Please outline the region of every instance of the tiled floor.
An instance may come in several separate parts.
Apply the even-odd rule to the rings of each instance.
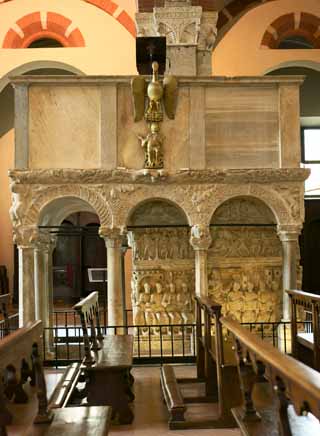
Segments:
[[[166,408],[162,401],[159,382],[160,378],[160,371],[159,367],[137,367],[132,370],[135,380],[135,392],[136,398],[134,402],[134,408],[135,418],[133,424],[129,426],[112,426],[111,430],[108,435],[112,436],[188,436],[206,435],[214,436],[240,436],[240,431],[237,429],[223,429],[187,430],[177,430],[173,431],[169,430],[167,422],[168,416]],[[193,367],[177,367],[175,369],[177,376],[192,376]],[[193,414],[196,410],[195,405],[193,407]]]

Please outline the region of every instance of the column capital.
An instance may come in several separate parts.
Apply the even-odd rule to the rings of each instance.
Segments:
[[[126,230],[123,228],[116,228],[100,227],[99,232],[100,237],[102,237],[105,241],[107,248],[121,248],[124,235],[126,234]]]
[[[277,233],[279,237],[279,239],[283,242],[298,241],[299,236],[301,232],[302,226],[300,225],[279,225],[277,228]]]
[[[195,250],[208,250],[211,244],[212,240],[209,226],[208,226],[201,224],[196,224],[191,227],[191,230],[190,243],[194,249]]]
[[[19,248],[34,248],[38,237],[38,227],[36,226],[21,226],[17,228],[14,228],[13,232],[13,236],[14,242]]]

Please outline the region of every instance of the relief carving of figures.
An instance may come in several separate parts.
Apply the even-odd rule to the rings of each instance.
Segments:
[[[220,227],[211,228],[212,239],[213,241],[210,250],[210,255],[216,257],[281,257],[282,253],[281,243],[277,235],[275,228],[267,227],[234,227],[230,228],[221,226],[223,227]]]
[[[210,273],[208,283],[209,295],[216,301],[222,305],[222,313],[234,315],[240,322],[267,322],[278,321],[280,316],[281,298],[281,285],[282,281],[281,266],[273,267],[252,265],[251,267],[244,267],[214,268]]]
[[[160,335],[160,328],[156,326],[162,326],[161,331],[162,334],[180,334],[181,330],[178,325],[193,322],[193,301],[194,289],[188,287],[187,283],[194,283],[194,273],[179,271],[164,273],[156,270],[147,272],[139,271],[133,272],[132,287],[132,302],[134,317],[134,324],[138,326],[152,326],[150,333],[156,335]],[[142,329],[142,334],[149,334],[149,328]],[[175,328],[165,327],[171,324],[177,325]]]
[[[194,255],[193,250],[189,243],[189,228],[169,228],[165,229],[158,228],[144,229],[140,230],[136,229],[130,233],[130,244],[133,250],[133,262],[146,261],[173,260],[180,260],[193,259]]]

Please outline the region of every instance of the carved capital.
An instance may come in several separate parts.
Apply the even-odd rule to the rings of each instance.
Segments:
[[[209,227],[202,224],[195,224],[191,229],[190,243],[195,250],[208,250],[211,244],[212,240]]]
[[[300,234],[301,232],[302,226],[300,225],[279,225],[277,229],[277,233],[281,242],[297,242]]]
[[[19,248],[35,248],[36,242],[38,240],[39,234],[38,227],[36,226],[25,226],[23,227],[15,228],[13,232],[13,236],[14,242]]]
[[[126,232],[125,228],[114,228],[100,227],[99,233],[101,237],[105,240],[106,247],[109,248],[121,248],[122,246],[123,238],[126,233]]]

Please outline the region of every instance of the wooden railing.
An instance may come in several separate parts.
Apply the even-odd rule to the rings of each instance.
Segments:
[[[216,428],[220,424],[225,427],[234,426],[234,421],[230,409],[240,403],[240,396],[239,381],[236,366],[236,361],[231,349],[231,343],[223,340],[221,322],[221,305],[208,298],[195,296],[196,308],[196,324],[197,346],[197,376],[199,380],[203,379],[205,383],[206,398],[218,401],[219,412],[219,416],[215,424]]]
[[[320,372],[320,325],[319,321],[320,309],[320,295],[304,292],[300,290],[288,290],[287,292],[290,298],[291,303],[292,325],[291,329],[292,345],[292,352],[293,356],[316,369]],[[311,331],[305,332],[299,331],[298,327],[299,315],[299,309],[306,311],[311,312],[312,316],[311,325]]]
[[[231,410],[243,434],[256,436],[271,435],[291,436],[288,414],[288,405],[292,404],[297,414],[306,414],[310,412],[319,419],[320,415],[320,374],[316,371],[291,357],[284,354],[270,344],[262,340],[244,328],[236,321],[230,317],[221,318],[222,326],[226,328],[233,338],[234,342],[234,351],[237,357],[243,401],[243,406]],[[320,434],[317,432],[309,434]]]

